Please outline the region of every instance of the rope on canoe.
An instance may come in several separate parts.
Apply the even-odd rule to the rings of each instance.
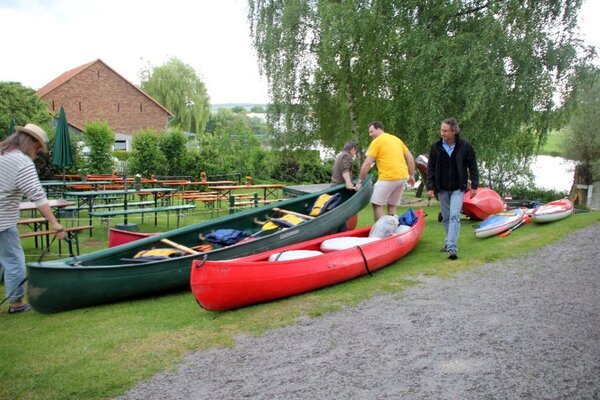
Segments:
[[[364,262],[365,268],[369,276],[373,276],[370,270],[369,269],[368,262],[361,247],[360,246],[356,246],[356,247],[360,252]]]

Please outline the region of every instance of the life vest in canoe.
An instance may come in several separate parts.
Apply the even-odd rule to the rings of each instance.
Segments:
[[[210,243],[228,246],[236,243],[248,237],[248,235],[246,232],[234,229],[218,229],[215,231],[210,233],[205,236],[205,240]]]
[[[309,214],[311,216],[319,216],[335,207],[341,202],[342,198],[339,192],[333,195],[325,194],[320,195],[316,200]]]
[[[287,214],[280,218],[272,218],[260,228],[264,231],[276,229],[281,228],[287,228],[295,226],[305,221],[305,219],[295,215]]]
[[[180,257],[184,255],[181,251],[175,249],[169,248],[157,248],[155,249],[145,250],[137,252],[134,256],[133,259],[137,261],[146,261],[161,260],[176,257]]]

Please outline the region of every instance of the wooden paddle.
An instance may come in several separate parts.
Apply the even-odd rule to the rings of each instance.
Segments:
[[[168,239],[161,239],[160,241],[175,248],[183,251],[189,254],[199,254],[201,253],[190,248],[172,241]]]
[[[313,219],[316,217],[308,215],[292,211],[278,208],[273,208],[274,211],[280,212],[286,214],[294,215],[303,218],[309,219]]]

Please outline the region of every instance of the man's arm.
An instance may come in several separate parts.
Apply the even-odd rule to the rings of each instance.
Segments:
[[[415,182],[414,174],[415,172],[415,163],[414,158],[411,152],[407,149],[407,150],[404,154],[405,159],[408,167],[409,176],[408,178],[408,182],[410,186],[414,186]]]
[[[362,165],[359,174],[359,178],[356,187],[359,187],[369,172],[372,166],[375,162],[375,158],[371,156],[367,156]]]

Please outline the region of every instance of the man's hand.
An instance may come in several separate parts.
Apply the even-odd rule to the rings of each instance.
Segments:
[[[474,198],[477,194],[477,189],[472,189],[471,187],[470,192],[470,198]]]
[[[427,193],[429,199],[430,197],[430,199],[434,197],[434,191],[432,190],[429,190]]]
[[[65,230],[63,226],[59,223],[57,222],[54,224],[52,224],[52,228],[56,231],[56,237],[61,240],[64,239],[65,235]]]

